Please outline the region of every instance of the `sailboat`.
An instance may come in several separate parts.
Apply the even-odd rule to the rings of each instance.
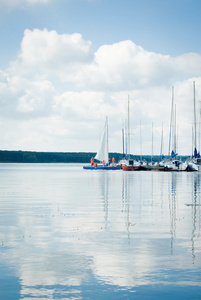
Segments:
[[[161,139],[161,143],[160,156],[160,160],[158,164],[158,169],[160,170],[164,170],[166,162],[166,158],[163,151],[163,124],[162,122],[162,126]]]
[[[196,128],[196,111],[195,94],[195,81],[193,81],[194,100],[194,128],[192,128],[192,135],[194,144],[194,148],[192,157],[193,158],[188,161],[188,166],[187,170],[190,171],[197,171],[199,170],[199,166],[201,163],[200,153],[197,150],[197,142],[196,135],[197,137]],[[194,137],[193,135],[194,132]]]
[[[141,169],[140,163],[139,165],[135,160],[131,159],[130,158],[130,117],[129,106],[130,102],[129,101],[129,96],[128,99],[128,116],[127,133],[126,146],[127,152],[123,160],[120,161],[121,166],[122,170],[126,171],[130,171],[139,170]],[[123,139],[123,144],[124,142],[124,137]],[[123,150],[124,148],[124,143],[123,145]],[[123,155],[124,157],[124,152]]]
[[[151,162],[147,163],[148,164],[144,166],[145,170],[154,171],[159,170],[159,168],[161,169],[163,168],[159,166],[158,162],[154,162],[153,155],[153,121],[152,123],[152,151],[151,158]]]
[[[115,162],[110,163],[109,158],[109,152],[108,133],[108,118],[106,117],[104,128],[100,142],[99,148],[94,159],[95,159],[101,162],[100,164],[94,163],[94,160],[92,160],[92,162],[90,166],[83,166],[83,169],[94,170],[117,170],[121,168],[121,166],[116,164]]]
[[[187,169],[187,163],[176,159],[177,154],[176,151],[176,103],[174,107],[174,87],[172,87],[172,103],[171,116],[170,127],[169,146],[169,156],[170,154],[170,144],[172,147],[171,156],[171,160],[166,161],[164,164],[164,170],[167,171],[186,171]],[[171,140],[172,138],[172,142],[171,144]]]

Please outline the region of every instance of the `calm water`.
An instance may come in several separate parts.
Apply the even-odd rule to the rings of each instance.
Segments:
[[[148,172],[98,171],[83,170],[82,165],[54,164],[0,164],[0,300],[30,299],[176,299],[201,299],[201,172],[189,173]]]

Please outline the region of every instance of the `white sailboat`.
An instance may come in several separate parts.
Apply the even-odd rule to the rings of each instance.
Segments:
[[[108,131],[108,119],[106,116],[106,119],[103,132],[101,138],[99,148],[96,154],[96,155],[92,161],[91,166],[83,166],[83,169],[94,170],[117,170],[121,168],[121,167],[113,162],[110,165],[109,158],[109,150]],[[101,162],[100,164],[94,163],[94,159],[95,159]]]
[[[141,169],[140,163],[139,165],[135,160],[131,159],[130,158],[130,106],[129,95],[128,98],[128,108],[127,131],[126,148],[127,149],[126,153],[126,157],[122,158],[124,159],[119,162],[119,163],[121,166],[122,170],[126,171],[130,171],[139,170]],[[124,142],[124,137],[123,139],[123,144]],[[123,147],[124,149],[124,144]],[[124,157],[124,152],[123,155]]]
[[[164,164],[164,170],[173,171],[186,171],[187,169],[187,163],[176,159],[177,154],[176,151],[177,146],[176,143],[176,105],[174,105],[174,87],[172,87],[172,104],[171,115],[170,128],[169,147],[169,156],[170,154],[170,149],[172,145],[171,159],[172,158],[171,160],[167,160]]]
[[[191,144],[195,144],[192,146],[194,146],[192,158],[188,161],[188,171],[197,171],[199,170],[199,166],[201,163],[200,153],[197,150],[197,141],[196,136],[197,138],[196,125],[196,111],[195,94],[195,81],[193,81],[193,85],[194,99],[194,125],[192,129],[192,133],[193,143]]]
[[[95,157],[95,159],[99,161],[104,162],[107,164],[109,163],[109,154],[108,137],[108,119],[106,116],[106,119],[103,132],[101,138],[99,148]]]

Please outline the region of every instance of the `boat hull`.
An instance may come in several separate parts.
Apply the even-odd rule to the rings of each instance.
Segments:
[[[187,167],[187,171],[191,171],[189,172],[194,171],[199,171],[199,165],[194,163],[195,162],[189,162]]]
[[[164,167],[158,165],[156,166],[148,165],[144,167],[146,169],[144,170],[151,171],[160,171],[164,169]]]
[[[141,166],[133,166],[123,165],[121,166],[122,170],[127,171],[134,171],[141,170]]]
[[[88,170],[120,170],[121,168],[121,166],[116,166],[108,165],[110,166],[97,165],[97,167],[93,166],[83,166],[83,169]]]

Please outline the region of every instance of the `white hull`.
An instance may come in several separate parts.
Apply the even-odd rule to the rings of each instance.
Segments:
[[[188,165],[187,170],[190,171],[198,171],[199,169],[199,165],[192,161],[191,161],[187,163],[189,164]]]
[[[175,171],[187,171],[187,168],[188,166],[186,162],[182,162],[178,160],[174,160],[172,161],[168,161],[163,163],[164,170]]]

